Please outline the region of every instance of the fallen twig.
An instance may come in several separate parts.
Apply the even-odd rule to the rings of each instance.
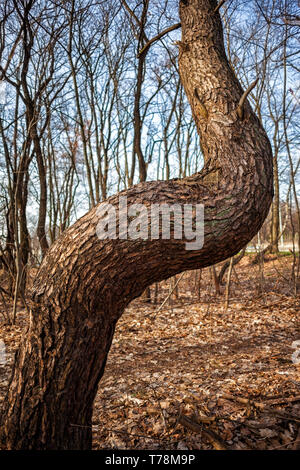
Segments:
[[[300,396],[297,396],[293,397],[281,398],[274,400],[273,400],[268,404],[270,405],[274,405],[288,403],[293,403],[299,401],[300,401]]]
[[[152,313],[157,314],[161,311],[163,307],[170,297],[179,283],[185,273],[183,271],[179,277],[172,289],[170,291],[168,295],[157,310],[155,312],[151,312],[152,315]]]
[[[185,427],[197,433],[201,433],[204,437],[208,439],[216,450],[227,450],[228,448],[224,441],[213,431],[206,428],[205,428],[203,424],[200,424],[191,419],[186,416],[182,415],[181,414],[178,418],[178,422],[184,426]]]
[[[226,399],[238,402],[239,403],[244,404],[248,406],[254,406],[254,407],[259,409],[264,412],[271,414],[278,417],[282,419],[300,422],[300,417],[290,413],[282,412],[284,411],[274,409],[267,405],[254,401],[240,397],[236,397],[232,395],[228,394],[223,394],[219,397]]]

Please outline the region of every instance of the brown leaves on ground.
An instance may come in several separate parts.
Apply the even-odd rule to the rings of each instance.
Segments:
[[[178,298],[172,297],[157,314],[158,308],[168,295],[170,280],[160,284],[158,304],[145,304],[138,300],[132,303],[119,321],[105,371],[95,402],[93,421],[94,449],[210,449],[214,448],[245,449],[300,449],[300,366],[292,362],[292,343],[300,339],[299,300],[295,295],[290,277],[292,258],[286,257],[266,262],[263,271],[257,266],[252,266],[247,257],[235,269],[232,278],[230,306],[226,312],[224,305],[224,296],[215,296],[209,269],[203,270],[200,288],[200,299],[198,299],[198,281],[194,272],[185,273],[178,286]],[[0,395],[3,400],[12,363],[12,353],[17,347],[27,319],[25,314],[19,314],[17,326],[0,325],[0,339],[5,340],[8,362],[5,367],[0,365]]]

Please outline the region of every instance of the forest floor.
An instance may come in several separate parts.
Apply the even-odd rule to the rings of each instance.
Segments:
[[[216,295],[209,268],[202,271],[200,286],[195,271],[185,273],[178,284],[178,295],[172,294],[171,298],[161,307],[169,292],[170,280],[160,283],[157,304],[147,304],[138,299],[132,303],[118,322],[104,376],[101,381],[95,402],[93,420],[93,449],[149,449],[153,450],[232,449],[300,449],[300,362],[300,346],[296,349],[292,347],[294,341],[300,340],[300,299],[295,294],[291,278],[292,256],[286,256],[275,259],[270,256],[263,266],[250,264],[253,257],[247,256],[236,267],[232,275],[230,302],[227,311],[224,305],[224,295]],[[6,363],[0,366],[0,400],[4,399],[13,360],[13,354],[27,325],[27,314],[20,310],[15,327],[0,322],[0,338],[6,345]]]

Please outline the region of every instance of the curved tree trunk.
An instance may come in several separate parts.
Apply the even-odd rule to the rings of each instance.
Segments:
[[[5,407],[1,438],[3,447],[11,449],[88,449],[91,445],[91,422],[93,402],[103,371],[117,321],[127,305],[151,284],[186,270],[209,266],[235,255],[259,230],[268,212],[272,197],[272,156],[269,141],[259,121],[246,101],[243,114],[236,112],[243,91],[226,59],[219,13],[214,13],[217,0],[186,0],[179,5],[182,27],[182,40],[179,44],[180,76],[192,108],[206,158],[206,164],[203,171],[183,180],[175,180],[141,183],[119,194],[128,198],[128,205],[139,202],[148,206],[152,203],[203,203],[205,208],[205,237],[203,247],[198,251],[185,250],[185,240],[98,240],[96,233],[98,220],[96,207],[70,227],[48,251],[35,281],[31,299],[31,314],[29,331],[17,355]],[[119,196],[113,196],[107,201],[117,205]]]

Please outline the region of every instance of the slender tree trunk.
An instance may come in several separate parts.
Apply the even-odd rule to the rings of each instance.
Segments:
[[[272,214],[271,237],[271,253],[278,253],[279,249],[278,250],[279,234],[279,215],[280,205],[279,186],[278,163],[277,151],[273,159],[274,171],[273,169],[274,177],[274,196],[272,206]]]
[[[221,290],[218,276],[216,270],[215,266],[212,266],[211,269],[212,278],[214,282],[215,290],[217,295],[221,295]]]
[[[231,284],[231,276],[233,265],[234,258],[232,257],[231,257],[228,271],[227,280],[225,291],[225,310],[227,310],[229,305],[230,288]]]
[[[75,7],[75,0],[71,0],[71,9],[69,21],[69,29],[68,48],[67,52],[70,66],[74,89],[76,107],[78,115],[81,140],[82,148],[86,170],[89,192],[89,199],[90,207],[94,207],[96,203],[95,202],[94,190],[93,186],[91,166],[90,161],[88,155],[87,143],[86,130],[86,125],[82,111],[80,100],[80,93],[77,80],[77,73],[72,54],[73,43],[74,35]]]
[[[10,449],[87,449],[91,447],[91,422],[93,403],[99,381],[103,373],[116,322],[128,304],[143,292],[147,286],[184,271],[208,266],[233,256],[257,233],[267,215],[273,195],[272,156],[270,143],[259,121],[246,100],[242,119],[236,112],[243,91],[226,59],[219,13],[215,13],[216,0],[188,0],[180,3],[182,34],[179,53],[180,76],[189,100],[202,142],[207,164],[203,171],[185,179],[141,183],[119,194],[127,196],[128,206],[142,202],[148,209],[152,203],[202,203],[205,207],[205,235],[203,248],[196,250],[186,250],[186,239],[154,240],[97,239],[96,230],[99,219],[96,207],[70,227],[50,248],[41,266],[32,291],[30,324],[29,330],[17,355],[5,405],[0,437],[2,447]],[[119,201],[117,195],[107,199],[110,204],[117,206]]]
[[[133,139],[132,162],[129,186],[133,184],[134,179],[136,156],[138,157],[139,173],[139,181],[142,182],[146,181],[147,175],[147,166],[144,157],[141,144],[141,138],[143,121],[140,110],[141,104],[142,88],[145,76],[145,72],[147,51],[139,54],[138,61],[137,72],[133,113],[134,123],[134,135]],[[138,51],[142,48],[145,35],[144,30],[146,22],[149,4],[149,0],[143,0],[143,8],[140,23],[140,27],[138,45]]]
[[[47,204],[47,188],[46,169],[44,159],[41,148],[40,144],[40,140],[37,132],[36,125],[34,125],[32,130],[34,134],[33,140],[34,144],[35,153],[38,167],[40,188],[39,209],[39,215],[37,229],[37,233],[43,257],[44,257],[49,247],[49,246],[46,234],[46,226]]]
[[[32,54],[32,50],[34,46],[34,36],[31,25],[30,18],[30,11],[34,2],[30,0],[26,4],[22,13],[19,10],[19,15],[21,16],[23,37],[23,45],[24,57],[21,74],[21,84],[24,97],[23,99],[26,109],[26,123],[28,135],[33,144],[38,168],[40,189],[39,208],[39,214],[37,228],[37,233],[43,257],[44,257],[49,247],[46,234],[46,230],[47,194],[46,171],[45,165],[40,143],[40,137],[38,130],[38,122],[40,118],[39,105],[38,106],[39,95],[46,86],[46,80],[40,90],[33,99],[31,95],[28,84],[28,75],[30,59]]]

